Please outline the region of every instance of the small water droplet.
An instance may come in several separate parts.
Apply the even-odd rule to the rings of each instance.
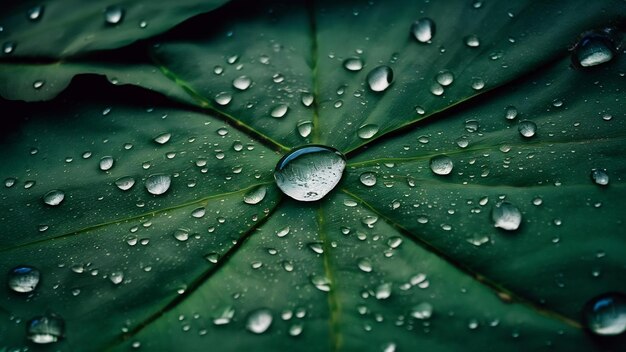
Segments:
[[[33,84],[33,88],[35,89],[39,89],[43,87],[45,83],[45,81],[41,80],[36,80]]]
[[[184,228],[180,228],[175,230],[173,236],[174,236],[176,240],[183,242],[188,240],[189,238],[189,230]]]
[[[485,84],[485,82],[480,78],[473,78],[472,80],[471,87],[475,90],[480,90],[484,88]]]
[[[122,22],[124,15],[125,12],[123,8],[119,6],[110,6],[105,9],[105,10],[104,14],[106,23],[109,25],[116,25]]]
[[[411,314],[414,318],[422,320],[428,319],[432,316],[433,308],[431,304],[426,302],[424,302],[417,305],[412,309]]]
[[[171,136],[171,133],[162,133],[153,139],[154,141],[155,142],[162,145],[166,143],[170,140]]]
[[[626,329],[626,296],[621,293],[607,293],[594,298],[587,303],[583,309],[583,313],[586,327],[596,335],[611,336],[622,334]]]
[[[286,227],[276,232],[276,235],[281,238],[286,236],[290,232],[290,228],[288,227]]]
[[[52,206],[56,206],[58,205],[64,200],[65,196],[64,192],[63,192],[59,190],[51,190],[44,195],[43,200],[45,204]]]
[[[512,204],[508,202],[499,202],[493,207],[492,212],[492,218],[495,227],[505,230],[509,231],[513,231],[518,229],[521,223],[522,215],[518,208]]]
[[[367,82],[371,90],[375,92],[381,92],[385,90],[390,86],[393,81],[393,72],[391,68],[383,65],[375,68],[370,71],[367,76]]]
[[[320,254],[324,253],[324,251],[323,244],[319,242],[312,242],[314,243],[309,243],[308,246],[312,251],[318,254]]]
[[[37,21],[41,19],[43,15],[44,11],[44,7],[43,5],[39,5],[31,8],[27,11],[27,16],[30,21]]]
[[[145,182],[145,187],[149,193],[155,195],[159,195],[163,194],[169,190],[171,182],[171,178],[169,175],[161,174],[155,174],[148,177]]]
[[[279,188],[287,195],[296,200],[303,201],[313,201],[321,199],[327,194],[339,183],[346,165],[345,157],[338,151],[332,148],[318,145],[310,145],[294,149],[280,160],[277,165],[274,173],[274,177]]]
[[[282,104],[275,107],[271,110],[270,115],[275,118],[281,118],[285,116],[288,111],[288,106],[284,104]]]
[[[60,317],[51,313],[44,315],[35,317],[28,321],[26,330],[27,338],[37,344],[46,344],[55,342],[62,338],[64,333],[64,320]]]
[[[472,48],[478,47],[480,44],[479,38],[475,35],[469,35],[464,38],[465,45]]]
[[[272,323],[273,318],[270,310],[263,308],[251,312],[248,316],[246,324],[246,328],[251,332],[257,334],[261,334],[268,330]]]
[[[109,156],[105,156],[103,157],[102,157],[99,163],[99,166],[100,170],[104,171],[108,171],[109,170],[113,167],[114,163],[114,161],[113,157]]]
[[[468,120],[466,121],[465,122],[465,128],[467,132],[473,133],[479,130],[479,122],[476,120]]]
[[[244,196],[244,202],[247,204],[254,205],[259,203],[264,199],[266,195],[267,189],[265,186],[259,186],[247,192]]]
[[[214,264],[218,262],[219,258],[220,257],[218,253],[213,252],[208,254],[205,257],[206,260]]]
[[[3,42],[2,51],[5,54],[10,54],[15,50],[16,46],[17,46],[15,42],[9,41],[4,43]]]
[[[371,272],[373,268],[372,269],[372,264],[370,260],[366,258],[362,258],[358,260],[357,264],[360,270],[361,270],[364,272]]]
[[[440,175],[447,175],[451,173],[453,169],[453,163],[452,159],[447,156],[443,155],[439,155],[431,158],[430,163],[430,167],[433,173]]]
[[[34,291],[38,284],[40,279],[40,271],[34,267],[21,265],[11,269],[8,275],[8,285],[13,291],[21,293],[26,293]]]
[[[303,105],[307,107],[311,106],[314,100],[314,95],[308,92],[303,92],[301,96],[301,101]]]
[[[537,128],[536,124],[534,122],[527,120],[523,120],[525,121],[520,121],[518,128],[519,133],[524,137],[529,138],[533,137],[535,135]]]
[[[357,132],[358,137],[362,139],[369,139],[373,137],[379,130],[379,126],[374,124],[367,124],[360,126]]]
[[[242,91],[246,90],[251,86],[252,82],[252,80],[247,76],[243,75],[238,77],[233,81],[233,86],[237,89],[241,90]]]
[[[374,173],[370,172],[365,172],[360,175],[360,180],[362,184],[366,186],[371,187],[375,185],[377,181],[376,175]]]
[[[117,285],[118,285],[123,282],[124,278],[124,273],[120,271],[116,271],[118,272],[112,272],[109,276],[110,281],[114,284]]]
[[[343,63],[345,69],[346,69],[350,71],[360,71],[363,67],[363,61],[359,58],[347,58]]]
[[[376,299],[382,300],[386,299],[390,297],[392,291],[392,287],[390,283],[384,283],[376,287],[375,294]]]
[[[135,182],[135,178],[128,176],[118,178],[115,182],[115,185],[121,190],[126,191],[130,189],[134,186]]]
[[[605,170],[597,169],[593,169],[591,173],[591,177],[594,182],[599,185],[604,186],[608,185],[609,183],[609,177]]]
[[[421,18],[413,23],[411,26],[410,32],[417,41],[421,43],[429,43],[435,35],[436,31],[436,27],[435,23],[432,19],[428,18]]]
[[[311,280],[312,284],[319,290],[325,292],[329,292],[331,288],[331,283],[329,279],[323,276],[312,275]]]
[[[10,188],[14,186],[17,180],[18,179],[14,178],[10,177],[11,178],[6,178],[4,184],[6,188]]]
[[[507,106],[505,109],[505,113],[504,115],[507,120],[513,120],[517,117],[518,113],[518,111],[515,106]]]

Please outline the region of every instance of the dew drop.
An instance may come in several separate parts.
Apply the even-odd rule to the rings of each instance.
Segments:
[[[134,186],[135,182],[134,178],[129,176],[125,176],[120,178],[119,178],[115,181],[115,185],[121,190],[126,191],[130,189]]]
[[[233,86],[237,89],[243,91],[247,90],[251,85],[253,81],[247,76],[243,75],[238,77],[233,81]]]
[[[27,11],[27,16],[29,20],[34,22],[39,20],[42,18],[44,11],[44,7],[43,5],[39,5],[31,8]]]
[[[301,96],[301,101],[303,105],[307,107],[311,106],[314,100],[314,95],[308,92],[303,92]]]
[[[377,181],[376,175],[374,173],[370,172],[365,172],[360,175],[360,180],[362,184],[366,186],[371,187],[375,185]]]
[[[145,187],[149,193],[155,195],[159,195],[163,194],[169,190],[171,182],[171,178],[169,175],[161,174],[155,174],[148,177],[145,182]]]
[[[374,124],[366,124],[358,128],[357,133],[358,137],[362,139],[369,139],[373,137],[379,130],[379,126]]]
[[[221,92],[217,94],[216,95],[214,99],[215,101],[218,105],[224,106],[230,103],[232,99],[232,95],[230,93],[226,92]]]
[[[26,293],[34,291],[38,284],[40,279],[40,271],[34,267],[21,265],[11,269],[8,275],[8,284],[9,288],[16,292],[22,293]]]
[[[116,25],[122,22],[124,15],[124,10],[122,7],[118,6],[110,6],[105,9],[104,17],[105,15],[105,20],[108,25]]]
[[[508,202],[501,202],[494,205],[492,212],[492,218],[495,227],[500,228],[504,230],[511,231],[517,230],[521,223],[522,215],[518,208],[512,204]]]
[[[473,48],[478,47],[480,44],[479,38],[475,35],[469,35],[464,38],[464,43],[465,41],[466,46]]]
[[[270,310],[262,308],[254,311],[249,314],[247,319],[246,326],[247,330],[253,333],[257,334],[261,334],[268,330],[272,323],[273,318]]]
[[[432,316],[433,308],[431,304],[426,302],[424,302],[417,305],[412,309],[411,314],[414,318],[422,320],[428,319]]]
[[[275,181],[282,192],[296,200],[303,201],[315,201],[321,199],[327,194],[339,183],[346,165],[345,157],[337,150],[329,147],[318,145],[310,145],[294,149],[280,160],[277,165],[274,174]]]
[[[244,202],[247,204],[254,205],[259,203],[264,199],[266,195],[267,189],[265,186],[259,186],[247,192],[244,196]]]
[[[124,278],[124,273],[120,271],[116,272],[112,272],[109,276],[110,281],[114,284],[117,285],[121,284],[123,282]]]
[[[362,258],[358,260],[357,265],[361,271],[366,272],[371,272],[373,268],[372,269],[372,264],[370,260],[365,258]]]
[[[45,204],[52,206],[56,206],[58,205],[64,200],[65,196],[64,192],[63,192],[59,190],[51,190],[44,195],[43,200]]]
[[[578,42],[573,52],[572,59],[575,66],[582,68],[592,67],[603,64],[612,60],[614,56],[615,47],[609,35],[602,33],[593,33],[585,36]]]
[[[410,32],[417,41],[421,43],[429,43],[435,35],[436,31],[436,27],[435,23],[432,19],[428,18],[421,18],[413,23],[411,26]]]
[[[45,83],[45,81],[41,80],[36,80],[33,84],[33,88],[35,89],[39,89],[43,87]]]
[[[343,63],[345,69],[346,69],[350,71],[360,71],[363,67],[363,63],[361,59],[359,58],[347,58]]]
[[[171,133],[162,133],[153,139],[157,144],[161,144],[162,145],[168,142],[171,138]]]
[[[430,163],[430,167],[433,173],[440,175],[447,175],[451,173],[453,169],[453,163],[452,159],[447,156],[443,155],[439,155],[431,158]]]
[[[518,111],[515,106],[507,106],[505,109],[505,113],[504,115],[507,120],[513,120],[517,117],[518,113]]]
[[[591,173],[591,177],[594,182],[599,185],[604,186],[608,185],[609,183],[609,177],[605,170],[597,169],[593,169]]]
[[[288,106],[284,104],[282,104],[275,107],[271,110],[270,115],[275,118],[281,118],[285,116],[288,111]]]
[[[619,293],[607,293],[594,298],[587,303],[583,309],[583,313],[586,327],[596,335],[611,336],[622,334],[626,329],[626,295]]]
[[[436,81],[442,86],[448,86],[453,83],[454,79],[454,75],[449,71],[442,71],[438,73],[436,77]]]
[[[524,137],[526,138],[530,138],[534,136],[536,132],[537,128],[536,124],[534,122],[527,120],[523,120],[525,121],[520,121],[518,128],[519,133]]]
[[[311,134],[313,125],[311,121],[302,121],[297,124],[297,130],[301,137],[305,138],[309,136]]]
[[[175,230],[173,235],[176,240],[183,242],[188,240],[189,238],[189,230],[184,228],[180,228]]]
[[[105,156],[103,157],[102,157],[99,163],[99,166],[100,170],[104,171],[108,171],[109,170],[113,167],[114,163],[114,161],[113,157],[109,156]]]
[[[55,342],[62,338],[64,333],[64,320],[60,317],[54,314],[45,314],[47,315],[38,316],[33,318],[27,323],[26,328],[27,338],[37,344],[46,344]]]
[[[3,43],[2,48],[2,52],[5,54],[10,54],[15,50],[16,46],[17,46],[15,42],[8,41],[8,42]]]
[[[370,71],[367,76],[367,82],[371,90],[375,92],[380,92],[386,90],[390,86],[393,81],[393,72],[391,68],[383,65],[375,68]]]

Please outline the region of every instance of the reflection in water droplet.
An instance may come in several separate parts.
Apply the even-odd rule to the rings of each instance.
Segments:
[[[609,184],[609,177],[605,170],[597,169],[593,169],[591,173],[592,180],[597,184],[600,185],[605,186]]]
[[[247,76],[243,75],[236,78],[233,82],[233,86],[237,89],[243,91],[247,89],[251,86],[252,82],[252,80]]]
[[[45,204],[52,206],[56,206],[60,204],[64,199],[65,195],[63,191],[57,190],[51,190],[44,195],[43,200]]]
[[[171,182],[171,178],[169,175],[161,174],[155,174],[148,177],[145,182],[145,186],[148,192],[154,195],[160,195],[165,193],[169,189]]]
[[[105,9],[105,13],[104,14],[106,23],[110,25],[115,25],[119,24],[123,20],[124,14],[124,9],[119,6],[110,6]]]
[[[283,104],[282,104],[275,107],[271,110],[270,115],[275,118],[281,118],[286,115],[286,114],[288,110],[288,106]]]
[[[434,21],[429,18],[421,18],[413,23],[411,26],[410,32],[417,41],[421,43],[427,43],[431,41],[434,36],[436,32],[436,26]]]
[[[367,124],[360,127],[359,128],[357,132],[358,137],[364,139],[369,139],[373,137],[379,130],[379,126],[374,124]]]
[[[596,66],[608,62],[612,60],[614,56],[615,46],[609,34],[604,32],[599,33],[592,33],[585,36],[577,43],[572,56],[572,60],[575,66],[583,68]]]
[[[114,161],[113,157],[109,156],[105,156],[103,157],[102,157],[99,163],[99,166],[100,170],[104,171],[108,171],[109,170],[113,167],[114,163]]]
[[[604,294],[594,298],[587,303],[583,310],[584,319],[586,327],[592,332],[598,335],[611,336],[622,334],[626,331],[626,295],[616,292]]]
[[[371,187],[375,185],[377,181],[376,175],[374,173],[370,172],[365,172],[360,175],[360,180],[362,184],[366,186]]]
[[[260,203],[264,198],[266,194],[267,188],[264,186],[259,186],[247,192],[244,196],[244,202],[247,204],[254,205]]]
[[[492,210],[492,218],[495,227],[500,228],[504,230],[510,231],[517,230],[521,223],[522,215],[518,208],[512,204],[508,202],[500,202],[495,205]]]
[[[40,278],[40,271],[34,267],[28,266],[19,266],[10,270],[8,277],[8,285],[13,291],[21,293],[25,293],[32,292],[37,286],[39,282]]]
[[[524,137],[529,138],[534,136],[536,132],[537,127],[535,123],[531,121],[525,120],[524,121],[520,121],[518,128],[519,133]]]
[[[46,314],[46,315],[34,317],[27,324],[27,338],[37,344],[46,344],[55,342],[62,338],[64,333],[64,322],[62,318],[54,314]]]
[[[379,92],[386,90],[390,86],[393,81],[393,72],[391,68],[383,65],[384,66],[379,66],[371,70],[367,76],[367,81],[369,86],[372,91]]]
[[[360,71],[363,67],[363,63],[361,59],[359,58],[348,58],[343,62],[344,68],[345,68],[350,71]]]
[[[443,155],[439,155],[431,158],[430,163],[430,167],[433,173],[440,175],[446,175],[450,174],[453,169],[453,163],[452,159],[447,156]]]
[[[297,124],[297,129],[299,134],[304,138],[308,137],[311,134],[312,130],[312,122],[310,121],[302,121]]]
[[[318,145],[310,145],[294,149],[280,160],[277,165],[274,174],[275,179],[278,186],[285,194],[296,200],[303,201],[313,201],[321,199],[327,194],[339,183],[346,165],[345,157],[338,151],[332,148]]]
[[[261,334],[268,330],[268,329],[272,323],[273,318],[270,309],[259,309],[250,313],[247,319],[246,326],[247,330],[253,333],[257,334]]]

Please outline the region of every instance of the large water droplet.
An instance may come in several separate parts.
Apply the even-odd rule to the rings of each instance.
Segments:
[[[238,77],[233,81],[233,85],[235,88],[243,91],[247,89],[251,86],[252,82],[252,80],[247,76],[243,75]]]
[[[272,323],[273,318],[270,309],[259,309],[250,313],[247,319],[246,328],[250,331],[256,334],[261,334],[268,330],[268,329]]]
[[[265,186],[259,186],[247,192],[244,196],[244,203],[254,205],[259,203],[263,200],[266,195],[267,189]]]
[[[169,175],[161,174],[155,174],[148,177],[145,182],[145,186],[148,192],[154,195],[160,195],[165,193],[169,189],[171,182],[171,178]]]
[[[379,92],[386,90],[390,86],[393,81],[393,72],[391,68],[383,65],[384,66],[379,66],[371,70],[367,76],[367,81],[369,86],[372,91]]]
[[[108,25],[115,25],[119,24],[123,20],[124,14],[124,10],[122,7],[118,6],[110,6],[105,9],[104,17],[105,15],[105,20]]]
[[[113,166],[114,165],[114,161],[113,157],[109,156],[106,156],[102,157],[99,163],[99,166],[102,171],[106,171],[110,170]]]
[[[274,175],[278,187],[287,195],[296,200],[303,201],[315,201],[321,199],[333,189],[340,181],[346,165],[345,157],[336,149],[319,145],[309,145],[292,150],[289,154],[285,155],[278,163],[275,170]]]
[[[619,293],[607,293],[594,298],[587,303],[583,310],[585,324],[589,330],[598,335],[611,336],[621,334],[626,330],[626,295]]]
[[[55,314],[46,314],[46,315],[34,317],[27,324],[27,338],[37,344],[46,344],[58,341],[59,339],[63,337],[64,331],[64,320]]]
[[[443,155],[439,155],[431,158],[430,163],[430,167],[433,173],[440,175],[446,175],[450,174],[453,169],[453,163],[452,159],[447,156]]]
[[[56,206],[60,204],[64,199],[65,195],[63,191],[57,190],[51,190],[44,195],[43,200],[45,204],[52,206]]]
[[[13,291],[22,293],[26,293],[31,292],[35,289],[39,282],[40,278],[40,272],[38,269],[28,266],[19,266],[12,269],[11,270],[8,275],[8,285]]]
[[[363,67],[363,63],[361,59],[359,58],[348,58],[343,62],[344,68],[345,68],[350,71],[360,71]]]
[[[592,180],[597,184],[600,185],[605,186],[609,184],[609,177],[607,173],[603,170],[599,169],[593,169],[591,173]]]
[[[496,204],[492,210],[492,218],[495,227],[500,228],[504,230],[510,231],[517,230],[521,223],[522,215],[518,208],[512,204],[508,202],[501,202]]]
[[[534,136],[536,132],[537,128],[536,124],[532,121],[524,120],[525,121],[520,121],[518,128],[519,133],[524,137],[529,138]]]
[[[572,58],[573,63],[578,67],[582,67],[583,68],[596,66],[608,62],[612,60],[614,56],[614,45],[609,35],[605,33],[593,33],[585,36],[578,42],[574,50]]]
[[[434,21],[429,18],[421,18],[413,23],[410,28],[411,33],[418,42],[423,43],[427,43],[431,41],[435,34],[436,30],[436,26]]]
[[[359,138],[365,139],[369,139],[373,137],[379,130],[379,126],[374,124],[364,124],[366,125],[362,125],[357,131],[357,134]]]

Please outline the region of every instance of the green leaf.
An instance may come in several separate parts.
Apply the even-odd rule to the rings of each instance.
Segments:
[[[0,190],[0,273],[22,264],[40,269],[42,279],[33,293],[8,292],[0,298],[0,347],[41,349],[26,338],[28,320],[51,311],[66,321],[65,337],[49,347],[57,350],[200,350],[405,351],[409,350],[458,351],[514,350],[619,351],[626,337],[596,337],[583,325],[582,308],[592,297],[609,292],[626,292],[623,232],[626,164],[622,155],[626,134],[623,79],[626,63],[617,50],[612,60],[594,68],[574,69],[568,49],[587,31],[611,27],[623,20],[624,2],[481,2],[411,3],[399,2],[235,2],[182,25],[169,34],[108,54],[105,61],[87,57],[61,64],[6,63],[0,66],[0,93],[7,99],[51,99],[78,73],[103,74],[118,85],[83,76],[49,103],[0,102],[0,111],[10,116],[0,138],[5,156],[0,171],[6,185]],[[346,154],[348,162],[342,182],[321,201],[309,203],[287,198],[274,183],[273,171],[280,157],[295,147],[312,143],[331,145]],[[381,64],[392,68],[395,81],[383,92],[373,92],[366,81],[369,72]],[[519,210],[520,228],[507,231],[493,222],[503,201]],[[419,43],[410,34],[411,23],[426,16],[436,23],[436,31],[431,43]],[[454,165],[448,176],[431,171],[432,157],[448,156]],[[160,196],[149,191],[153,175],[169,177],[172,185]],[[455,77],[440,96],[432,92],[438,74],[445,70]],[[35,94],[29,86],[41,71],[54,77]],[[56,206],[43,202],[49,190],[62,190],[65,199]],[[359,57],[365,66],[359,72],[345,69],[344,59]],[[594,183],[592,170],[602,170],[610,176],[607,186]],[[532,137],[521,136],[522,121],[532,121],[537,129]],[[467,35],[475,35],[481,44],[473,48],[464,42]],[[359,130],[364,124],[377,132],[367,138]],[[120,180],[135,181],[127,191]],[[513,120],[504,115],[513,108],[517,114]],[[101,166],[112,157],[111,169]]]

